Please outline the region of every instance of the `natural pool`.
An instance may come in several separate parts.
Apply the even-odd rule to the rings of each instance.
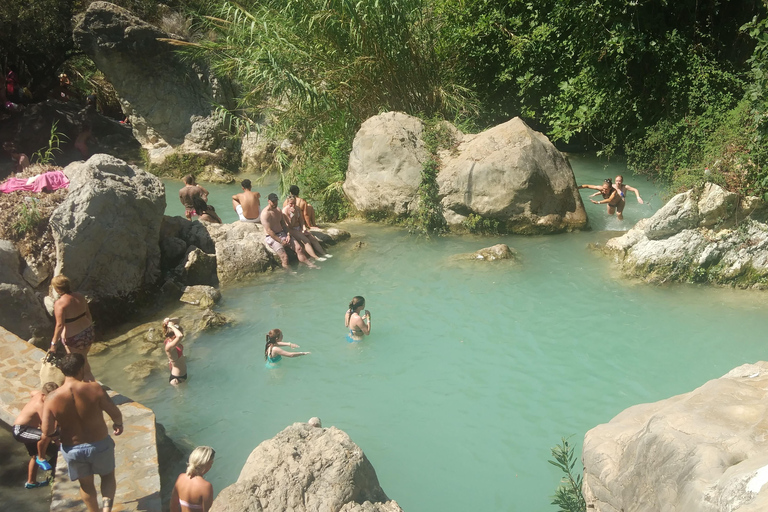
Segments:
[[[174,441],[214,446],[218,454],[210,478],[217,492],[235,481],[251,449],[289,424],[315,416],[347,432],[373,462],[383,489],[407,511],[505,510],[526,512],[553,511],[550,498],[561,476],[548,462],[551,447],[566,435],[580,448],[584,432],[631,406],[687,392],[743,363],[767,358],[763,339],[768,327],[768,293],[689,286],[651,286],[619,278],[607,259],[586,249],[587,244],[613,236],[607,230],[626,229],[663,205],[658,189],[640,177],[624,176],[651,205],[641,206],[630,193],[624,224],[605,215],[603,206],[593,206],[582,192],[594,231],[549,236],[451,237],[429,240],[416,239],[399,228],[353,222],[343,226],[366,245],[355,251],[352,241],[336,247],[319,272],[301,268],[296,276],[275,272],[255,281],[223,288],[222,311],[236,319],[234,326],[187,339],[190,381],[177,390],[169,386],[164,371],[137,385],[120,377],[125,361],[115,359],[116,350],[94,357],[94,370],[108,384],[152,408]],[[373,336],[358,344],[346,343],[342,317],[352,295],[364,295],[373,317]],[[266,370],[263,355],[265,333],[276,326],[311,356],[282,361],[278,369]],[[519,250],[520,264],[452,263],[450,256],[501,242]],[[578,182],[596,184],[624,169],[587,158],[571,158]],[[239,186],[206,186],[212,191],[210,201],[227,223],[236,219],[229,200]],[[177,182],[168,186],[168,214],[184,214],[176,196]],[[272,185],[255,186],[264,196],[277,188]]]

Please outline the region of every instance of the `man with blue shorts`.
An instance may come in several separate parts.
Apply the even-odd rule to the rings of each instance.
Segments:
[[[65,377],[64,384],[45,401],[43,414],[42,431],[44,436],[52,437],[57,423],[60,430],[61,452],[68,466],[69,476],[72,481],[79,481],[81,497],[86,504],[88,512],[99,512],[94,475],[100,475],[100,484],[103,501],[102,512],[111,512],[116,489],[114,445],[102,413],[107,412],[113,422],[113,433],[117,436],[123,433],[122,414],[98,382],[83,382],[85,358],[79,353],[69,353],[61,360],[60,368]]]

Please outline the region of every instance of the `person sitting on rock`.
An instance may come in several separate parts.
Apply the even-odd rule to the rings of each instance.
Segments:
[[[265,356],[267,367],[270,367],[281,360],[283,356],[291,358],[310,354],[310,352],[288,352],[279,347],[299,348],[299,346],[295,344],[283,341],[283,335],[280,329],[273,329],[266,335]]]
[[[221,224],[223,222],[216,213],[215,209],[212,205],[208,205],[201,197],[195,197],[193,200],[196,213],[200,221],[208,222],[213,223],[217,223]]]
[[[317,239],[305,225],[303,215],[296,205],[296,200],[295,196],[289,195],[286,201],[286,206],[282,209],[285,216],[288,227],[292,236],[301,242],[309,256],[319,261],[323,261],[332,256],[326,253]]]
[[[33,393],[31,401],[27,403],[16,418],[12,430],[14,439],[24,444],[31,458],[28,465],[28,477],[24,488],[31,489],[48,485],[48,480],[37,482],[37,476],[38,466],[45,471],[51,471],[55,467],[57,451],[57,444],[51,442],[53,438],[42,436],[42,418],[46,397],[60,386],[54,382],[49,382],[42,386],[42,391]],[[53,464],[48,461],[49,456]]]
[[[169,381],[171,385],[176,386],[180,383],[186,381],[188,377],[187,373],[186,360],[183,351],[184,346],[180,343],[184,336],[184,334],[179,324],[178,318],[165,318],[163,322],[164,348],[166,354],[168,358],[170,374]]]
[[[300,188],[296,185],[291,185],[289,188],[289,195],[284,202],[283,207],[287,206],[288,200],[291,196],[295,197],[296,203],[296,207],[301,211],[304,218],[304,222],[307,228],[317,227],[314,208],[305,200],[299,197]]]
[[[371,327],[371,315],[367,309],[362,316],[361,313],[365,306],[365,299],[361,296],[355,296],[349,304],[349,308],[345,314],[345,326],[349,328],[349,332],[347,336],[347,341],[351,342],[362,341],[364,335],[370,335]]]
[[[192,175],[186,175],[183,179],[184,185],[179,192],[179,197],[181,202],[185,208],[185,215],[187,220],[191,220],[192,216],[197,215],[194,205],[194,197],[200,197],[207,202],[209,192],[201,186],[196,184],[195,179]]]
[[[212,505],[214,494],[212,485],[203,478],[210,470],[214,462],[215,452],[210,446],[197,446],[189,456],[186,472],[179,475],[173,489],[170,504],[170,512],[209,511]]]
[[[248,178],[241,181],[242,192],[232,196],[232,202],[233,208],[237,213],[240,221],[252,223],[260,223],[260,193],[251,191],[251,182]]]
[[[289,269],[288,258],[285,247],[289,247],[294,250],[300,262],[305,264],[312,268],[318,268],[313,262],[308,259],[300,242],[292,238],[283,213],[278,207],[278,196],[272,192],[268,197],[268,205],[261,211],[261,223],[265,231],[265,242],[280,258],[282,267],[287,270]]]
[[[589,185],[585,184],[578,187],[579,189],[586,188],[597,190],[599,194],[604,198],[600,201],[596,201],[590,198],[590,201],[595,204],[606,204],[608,214],[611,215],[618,212],[617,218],[623,221],[623,211],[625,202],[619,191],[614,188],[611,179],[605,179],[602,186]]]

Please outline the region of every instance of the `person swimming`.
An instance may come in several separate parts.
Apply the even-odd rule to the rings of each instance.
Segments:
[[[288,352],[279,347],[299,348],[299,346],[295,344],[283,341],[283,335],[280,329],[272,329],[266,336],[265,354],[266,366],[273,369],[273,365],[279,362],[283,356],[288,357],[295,357],[309,355],[311,352]]]
[[[585,188],[592,189],[598,191],[592,196],[600,194],[604,199],[600,201],[596,201],[590,198],[590,201],[595,204],[607,204],[607,212],[609,215],[613,215],[618,212],[617,218],[623,221],[623,217],[622,213],[624,208],[625,202],[624,198],[620,191],[614,188],[613,184],[611,179],[605,179],[603,185],[600,186],[584,184],[577,187],[580,189]]]
[[[355,296],[349,304],[349,308],[345,314],[345,326],[349,328],[349,332],[346,339],[350,342],[362,341],[364,335],[370,335],[371,325],[371,316],[369,311],[365,310],[364,315],[361,316],[360,313],[365,306],[365,299],[361,296]]]

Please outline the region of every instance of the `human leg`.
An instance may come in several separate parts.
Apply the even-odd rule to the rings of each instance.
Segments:
[[[297,239],[292,237],[289,245],[295,252],[299,261],[307,265],[311,268],[318,268],[313,262],[308,259],[303,247],[301,243]]]
[[[322,246],[317,238],[313,234],[309,233],[306,236],[309,240],[312,246],[315,250],[315,252],[321,256],[325,256],[326,252]]]
[[[317,227],[316,223],[315,214],[314,208],[307,202],[304,209],[304,216],[305,222],[308,227]]]
[[[610,215],[614,215],[615,211],[615,207],[611,205],[608,205],[607,208],[607,213]]]
[[[309,256],[314,259],[318,259],[318,255],[315,252],[311,243],[309,237],[297,230],[292,230],[291,234],[293,238],[297,239],[302,244],[304,249]]]
[[[81,498],[86,505],[88,512],[99,512],[97,493],[94,482],[94,478],[93,474],[88,476],[82,476],[78,479],[80,486],[80,492]]]
[[[28,466],[28,476],[27,483],[32,484],[36,483],[37,473],[37,465],[35,460],[35,456],[31,456]]]
[[[116,491],[116,481],[114,471],[112,472],[101,476],[101,485],[100,485],[103,504],[103,512],[111,512],[113,502]]]
[[[623,200],[617,205],[616,209],[617,213],[617,217],[619,220],[623,220],[623,210],[625,206],[625,200],[621,199]]]

